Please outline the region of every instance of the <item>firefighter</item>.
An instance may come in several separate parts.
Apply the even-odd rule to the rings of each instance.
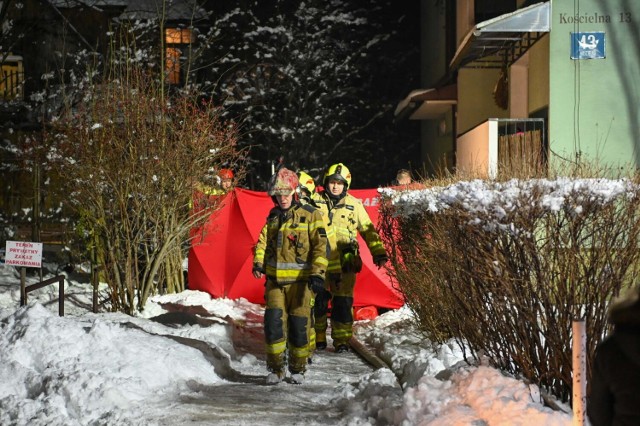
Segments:
[[[328,261],[327,238],[323,220],[320,211],[312,206],[300,203],[297,196],[298,178],[294,172],[282,167],[272,178],[269,184],[268,192],[274,201],[275,207],[270,211],[255,248],[253,272],[254,277],[259,279],[266,275],[264,326],[268,369],[267,384],[276,384],[284,379],[287,362],[291,382],[299,384],[303,382],[310,351],[309,338],[311,319],[315,293],[324,288],[324,282]]]
[[[232,170],[225,168],[218,170],[217,175],[209,175],[205,176],[205,182],[196,182],[192,196],[192,197],[189,203],[189,207],[198,211],[204,208],[215,206],[219,200],[218,198],[230,192],[233,188],[233,184],[234,174]]]
[[[298,171],[297,174],[299,182],[298,193],[301,204],[309,204],[317,208],[314,201],[311,198],[312,194],[315,193],[315,184],[314,180],[310,175],[303,171]],[[309,350],[310,354],[307,362],[312,363],[312,356],[316,349],[314,312],[312,308],[311,313],[309,331]],[[328,229],[325,221],[325,230]]]
[[[299,181],[299,192],[301,204],[309,204],[317,208],[319,208],[312,197],[316,192],[316,187],[314,179],[310,175],[303,171],[299,171],[297,174]],[[323,217],[329,248],[329,253],[336,250],[337,246],[335,234],[332,227],[329,226],[328,217],[321,209],[320,211]],[[310,353],[313,354],[316,349],[315,320],[315,310],[311,317],[311,324],[309,337],[310,345]],[[323,349],[326,347],[326,339],[325,337],[324,347],[320,348]],[[327,289],[322,289],[321,293],[324,294]],[[311,363],[311,358],[309,360]]]
[[[233,184],[234,174],[232,170],[227,168],[224,168],[219,171],[217,175],[219,180],[219,190],[223,193],[227,193],[233,189]]]
[[[297,174],[299,181],[300,196],[302,200],[304,200],[310,204],[316,204],[311,198],[314,193],[316,188],[314,179],[310,175],[303,171],[299,171]]]
[[[213,185],[200,182],[197,183],[195,189],[199,192],[207,196],[214,195],[218,196],[225,194],[233,189],[233,184],[234,174],[232,170],[225,168],[219,170],[215,176],[209,175],[207,181],[212,181]]]
[[[363,268],[357,237],[358,232],[363,237],[377,267],[381,267],[387,262],[388,257],[379,235],[369,217],[361,201],[347,193],[351,183],[351,175],[348,168],[340,162],[329,167],[323,181],[324,189],[312,197],[329,221],[330,231],[335,233],[337,249],[330,253],[326,284],[327,290],[317,294],[315,304],[316,349],[323,349],[327,347],[326,338],[328,305],[331,301],[331,334],[335,351],[340,353],[349,351],[348,342],[352,335],[353,315],[353,298],[356,275]]]

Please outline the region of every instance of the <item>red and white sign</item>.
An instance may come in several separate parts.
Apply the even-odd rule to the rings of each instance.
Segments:
[[[43,247],[43,243],[33,242],[11,241],[6,241],[5,264],[16,266],[41,268]]]

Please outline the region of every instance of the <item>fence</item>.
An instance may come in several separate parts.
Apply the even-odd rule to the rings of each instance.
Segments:
[[[543,119],[500,119],[498,122],[498,168],[510,170],[517,170],[523,167],[541,172],[545,170],[547,160],[545,142],[545,131]]]
[[[491,118],[456,138],[456,170],[463,175],[494,178],[500,173],[504,175],[516,174],[545,175],[547,167],[547,149],[545,123],[544,119],[503,119]]]
[[[6,66],[6,64],[2,64],[0,79],[0,98],[7,100],[23,100],[23,95],[24,73]]]
[[[32,291],[39,289],[59,281],[59,295],[58,299],[59,305],[59,316],[64,316],[64,300],[65,296],[64,289],[64,285],[65,275],[59,275],[50,279],[34,284],[26,286],[26,268],[21,268],[21,287],[20,306],[23,306],[27,304],[27,294]]]
[[[39,289],[59,281],[59,316],[64,316],[64,297],[65,299],[64,285],[65,275],[59,275],[41,282],[27,286],[25,285],[26,279],[26,268],[22,268],[21,275],[21,287],[20,306],[24,306],[28,303],[27,298],[27,294],[32,291]],[[94,274],[93,265],[92,268],[91,278],[92,288],[92,309],[93,313],[98,313],[99,302],[98,299],[98,281],[97,267]]]

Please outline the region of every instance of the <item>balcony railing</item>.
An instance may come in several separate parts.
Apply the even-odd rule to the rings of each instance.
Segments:
[[[0,98],[6,100],[23,100],[23,95],[24,75],[22,57],[9,54],[8,55],[0,53]]]
[[[539,176],[545,174],[547,169],[547,152],[545,120],[540,118],[530,119],[489,119],[459,137],[456,142],[456,173],[467,176],[496,178],[498,174],[518,176]]]
[[[24,74],[23,72],[11,71],[7,70],[3,67],[1,72],[0,81],[0,98],[7,100],[23,100],[23,92]]]

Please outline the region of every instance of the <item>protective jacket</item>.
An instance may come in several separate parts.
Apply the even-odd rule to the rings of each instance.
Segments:
[[[329,246],[329,255],[335,251],[337,247],[336,235],[334,229],[330,226],[329,221],[328,214],[324,210],[320,209],[316,201],[309,197],[300,197],[301,204],[307,204],[317,209],[321,213],[323,220]]]
[[[204,208],[215,206],[219,202],[219,198],[227,194],[228,191],[221,189],[198,183],[193,192],[191,200],[189,202],[189,207],[196,210],[200,210]]]
[[[341,273],[345,254],[350,253],[359,258],[359,248],[357,240],[357,233],[361,234],[373,256],[386,254],[383,244],[361,201],[348,193],[335,202],[324,192],[313,194],[312,198],[318,207],[328,219],[329,226],[335,234],[337,250],[333,250],[330,255],[328,273]]]
[[[270,211],[255,248],[254,268],[261,270],[265,273],[268,279],[282,285],[298,282],[307,282],[310,276],[317,276],[324,280],[327,268],[328,247],[327,236],[321,213],[314,207],[297,203],[286,211],[282,211],[279,207],[275,207]]]
[[[222,188],[218,187],[211,186],[200,183],[198,183],[197,182],[195,190],[199,192],[206,195],[225,195],[228,191]]]

